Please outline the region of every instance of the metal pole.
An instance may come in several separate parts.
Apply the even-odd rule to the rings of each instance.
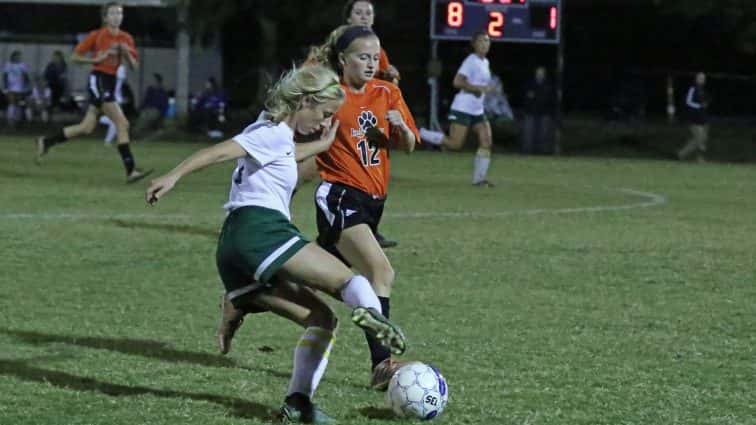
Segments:
[[[430,62],[428,68],[429,77],[428,79],[428,83],[430,87],[430,114],[428,127],[433,130],[440,131],[441,127],[438,119],[439,93],[438,80],[440,72],[440,65],[438,59],[438,41],[434,39],[431,43],[431,47]]]
[[[565,18],[564,8],[566,7],[566,0],[561,1],[559,24],[559,42],[557,47],[556,70],[556,94],[555,117],[554,150],[554,154],[558,155],[562,153],[562,126],[563,92],[563,82],[565,46],[564,34]]]
[[[188,113],[189,84],[190,68],[190,60],[191,42],[188,28],[189,20],[189,0],[177,2],[177,23],[178,30],[176,38],[176,42],[177,60],[175,96],[177,117],[180,122],[184,120]]]

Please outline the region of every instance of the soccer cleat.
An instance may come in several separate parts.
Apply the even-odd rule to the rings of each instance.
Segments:
[[[400,368],[409,363],[405,361],[399,361],[388,358],[378,364],[373,368],[370,386],[373,389],[379,391],[386,391],[390,381],[393,376]]]
[[[478,182],[473,183],[472,185],[478,187],[485,187],[492,188],[496,186],[491,182],[485,179]]]
[[[316,405],[308,402],[308,406],[300,410],[300,409],[286,403],[280,408],[279,419],[279,423],[284,424],[309,423],[314,424],[331,424],[336,423],[336,420],[325,413]]]
[[[235,308],[233,305],[224,294],[221,299],[220,307],[221,311],[221,320],[216,334],[220,353],[224,355],[230,351],[231,347],[231,342],[236,332],[243,323],[244,314],[245,314],[243,310]]]
[[[398,245],[397,241],[387,239],[383,235],[379,233],[375,233],[375,237],[381,248],[389,248],[394,247]]]
[[[45,136],[41,136],[36,139],[36,148],[37,150],[35,160],[36,163],[39,164],[42,162],[42,157],[47,154],[49,148],[45,142]]]
[[[406,340],[404,335],[400,328],[391,322],[373,308],[357,307],[352,311],[352,321],[358,326],[374,337],[384,346],[390,349],[393,354],[400,355],[406,351]]]
[[[127,184],[135,183],[136,182],[151,174],[154,170],[155,169],[149,169],[151,170],[144,171],[137,169],[135,169],[132,173],[127,176]]]

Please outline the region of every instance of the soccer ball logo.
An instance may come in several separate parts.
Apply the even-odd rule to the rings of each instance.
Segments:
[[[400,368],[391,378],[386,395],[387,404],[398,416],[403,417],[430,420],[441,414],[447,405],[448,397],[448,388],[445,380],[438,370],[426,364],[419,362],[412,362]]]
[[[372,111],[362,111],[358,118],[358,123],[360,130],[364,133],[370,128],[376,126],[378,121],[376,116],[374,115]]]

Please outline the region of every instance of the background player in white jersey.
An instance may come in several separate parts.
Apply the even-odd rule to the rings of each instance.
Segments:
[[[123,86],[127,76],[127,70],[125,65],[121,64],[117,69],[116,74],[116,82],[114,92],[114,97],[117,104],[122,105],[124,101],[123,92]],[[107,132],[103,144],[110,145],[117,135],[117,128],[114,122],[106,115],[102,115],[99,120],[100,124],[107,126]]]
[[[21,117],[24,100],[31,93],[31,81],[28,68],[22,60],[22,55],[20,51],[12,51],[10,59],[5,65],[3,75],[4,90],[8,99],[8,104],[6,112],[6,118],[9,126],[13,126]]]
[[[339,123],[331,119],[346,97],[337,75],[326,67],[312,65],[293,70],[283,77],[270,93],[265,107],[271,119],[256,122],[232,139],[196,152],[167,174],[152,181],[146,193],[146,200],[153,204],[173,188],[181,177],[212,164],[233,160],[237,161],[228,202],[224,207],[229,211],[219,239],[216,259],[218,270],[226,290],[225,298],[237,307],[258,312],[269,311],[293,321],[306,328],[294,352],[294,369],[281,415],[284,422],[327,423],[333,421],[312,403],[311,398],[325,370],[336,327],[336,316],[329,306],[315,294],[314,289],[324,292],[354,308],[351,320],[397,354],[404,352],[405,344],[402,332],[380,313],[381,305],[368,279],[355,274],[340,261],[314,243],[305,239],[291,222],[290,201],[297,182],[297,161],[326,151],[333,142]],[[298,145],[294,143],[294,131],[304,135],[322,132],[319,141]]]
[[[420,129],[420,135],[422,140],[431,144],[440,145],[447,149],[458,150],[463,147],[470,126],[478,138],[478,149],[475,156],[472,183],[476,186],[490,187],[494,186],[487,178],[487,174],[490,163],[492,144],[492,130],[484,110],[485,95],[496,88],[492,83],[489,62],[486,57],[490,48],[490,39],[484,31],[475,34],[471,40],[472,53],[465,59],[454,78],[453,84],[459,91],[454,98],[449,115],[450,127],[448,136],[441,132],[424,129]]]

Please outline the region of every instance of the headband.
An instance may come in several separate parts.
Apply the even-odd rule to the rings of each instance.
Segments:
[[[345,31],[337,40],[335,46],[337,52],[341,52],[345,50],[355,39],[367,36],[375,36],[375,33],[369,28],[365,26],[352,26]]]
[[[335,88],[340,88],[341,84],[337,82],[329,85],[319,90],[307,91],[304,92],[303,95],[315,95],[323,92],[330,89]]]

